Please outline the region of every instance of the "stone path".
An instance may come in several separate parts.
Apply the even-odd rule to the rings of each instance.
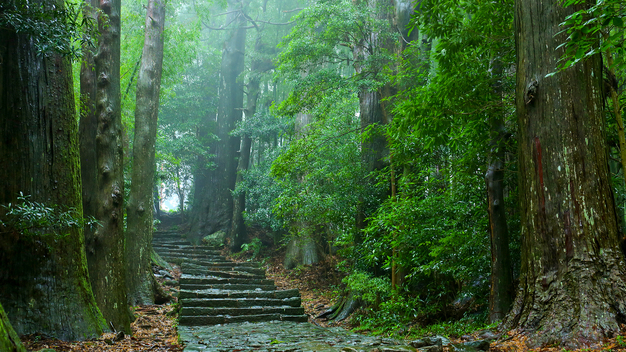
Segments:
[[[181,339],[187,346],[184,351],[189,352],[203,351],[211,352],[254,351],[280,351],[285,352],[289,351],[348,352],[366,351],[371,352],[396,352],[417,351],[413,347],[405,346],[399,341],[391,339],[384,339],[351,333],[341,328],[322,328],[309,323],[300,323],[274,321],[262,323],[239,323],[208,327],[179,327],[179,332]]]
[[[304,314],[298,290],[276,290],[273,280],[265,279],[265,270],[256,263],[235,263],[221,256],[218,250],[203,245],[195,246],[183,239],[176,233],[156,232],[153,241],[153,248],[165,261],[180,265],[182,273],[180,280],[179,300],[181,307],[178,323],[182,326],[197,326],[249,322],[280,321],[307,322],[309,317]]]
[[[181,265],[182,274],[180,281],[179,301],[181,305],[178,330],[182,341],[187,345],[184,352],[203,351],[284,351],[315,351],[322,352],[337,351],[352,352],[361,351],[380,352],[417,351],[413,347],[405,346],[399,341],[365,336],[352,333],[340,328],[324,328],[308,323],[308,316],[304,314],[298,290],[277,290],[273,281],[265,278],[265,270],[256,263],[235,263],[224,258],[216,249],[205,246],[195,246],[183,239],[177,233],[155,232],[152,247],[165,261]]]

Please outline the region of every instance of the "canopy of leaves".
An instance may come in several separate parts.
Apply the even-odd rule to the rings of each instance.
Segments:
[[[72,0],[66,0],[64,6],[55,5],[54,2],[49,3],[33,4],[25,0],[5,1],[0,5],[0,28],[13,30],[19,34],[25,34],[30,36],[38,53],[44,56],[53,52],[75,59],[81,57],[81,46],[85,44],[93,46],[96,32],[96,26],[92,18],[82,16],[84,1]]]

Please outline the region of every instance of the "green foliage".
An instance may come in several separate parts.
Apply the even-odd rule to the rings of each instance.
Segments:
[[[347,289],[355,294],[355,298],[359,298],[371,305],[377,306],[382,302],[387,301],[391,295],[389,288],[391,286],[389,278],[385,277],[374,277],[372,274],[357,270],[351,273],[342,280],[347,285]]]
[[[42,4],[38,6],[31,4],[25,0],[17,0],[14,4],[8,3],[0,5],[0,28],[9,29],[21,34],[29,35],[39,55],[45,55],[55,52],[73,59],[81,57],[81,45],[88,45],[93,47],[97,29],[93,19],[89,17],[83,17],[82,12],[85,5],[83,1],[73,0],[66,0],[64,6],[56,6],[52,4]]]
[[[365,190],[361,181],[364,177],[359,153],[360,141],[359,122],[354,113],[357,108],[357,97],[348,90],[338,89],[324,98],[325,102],[306,114],[297,117],[295,138],[276,159],[272,164],[271,175],[276,179],[282,190],[272,211],[287,224],[307,223],[313,226],[320,225],[334,236],[353,232],[358,200]]]
[[[252,255],[249,260],[256,260],[259,255],[262,248],[262,243],[260,239],[258,238],[254,238],[250,243],[246,243],[241,246],[241,250],[238,254],[238,255],[242,255],[246,253],[251,252]]]
[[[262,156],[262,161],[242,174],[244,180],[236,186],[235,195],[242,191],[246,191],[246,210],[244,217],[247,223],[251,224],[275,231],[281,231],[285,226],[285,222],[274,214],[273,211],[277,206],[278,198],[282,192],[282,188],[276,180],[269,175],[272,163],[283,149],[278,148],[276,149],[268,149]]]
[[[399,292],[397,302],[409,301],[417,315],[445,315],[454,300],[472,300],[476,306],[484,305],[488,297],[488,280],[490,272],[490,247],[484,177],[490,154],[489,137],[490,119],[502,118],[510,132],[514,135],[513,76],[505,70],[498,76],[494,70],[496,62],[507,68],[513,65],[512,1],[485,4],[474,1],[465,1],[456,6],[456,1],[425,1],[415,19],[413,31],[418,31],[422,42],[432,41],[433,49],[428,44],[407,48],[396,82],[404,87],[394,98],[394,120],[386,130],[397,187],[397,196],[388,198],[369,220],[363,236],[363,243],[354,247],[355,262],[364,268],[381,268],[388,276],[393,262],[404,271],[405,287],[410,289],[411,294]],[[513,162],[506,173],[507,201],[511,238],[517,239],[516,184]],[[515,144],[512,140],[507,146],[507,158],[515,161]],[[391,178],[391,167],[378,175],[378,179],[388,183]]]
[[[292,83],[293,88],[288,97],[278,106],[281,113],[291,115],[301,112],[306,113],[318,106],[323,105],[336,90],[351,91],[353,95],[360,90],[374,90],[382,86],[388,80],[384,68],[395,59],[393,55],[382,48],[378,43],[396,35],[382,29],[386,28],[384,19],[379,18],[376,13],[384,10],[370,6],[367,2],[354,2],[346,0],[317,1],[296,15],[297,24],[281,43],[282,50],[277,59],[278,66],[276,75]]]
[[[452,320],[434,324],[418,327],[410,332],[410,335],[419,337],[424,336],[439,335],[447,337],[459,337],[465,335],[470,335],[477,331],[494,329],[498,326],[499,322],[495,322],[491,324],[486,324],[487,318],[485,314],[477,314],[473,315],[469,315],[457,320]]]
[[[619,347],[626,347],[626,341],[624,337],[625,336],[619,335],[617,336],[616,337],[616,342]]]
[[[65,232],[70,228],[82,228],[86,226],[97,226],[97,221],[92,217],[84,219],[81,213],[74,208],[64,209],[55,205],[46,205],[42,203],[29,200],[30,196],[24,196],[21,192],[17,203],[10,203],[1,207],[4,209],[4,219],[0,221],[0,227],[3,232],[16,232],[28,237],[47,237],[62,238],[69,234]]]
[[[575,12],[568,16],[561,25],[563,29],[561,33],[567,33],[567,39],[559,46],[565,49],[560,61],[559,69],[565,69],[574,65],[584,59],[598,53],[610,53],[620,59],[616,60],[616,67],[610,68],[622,71],[626,70],[626,63],[623,59],[626,53],[623,45],[624,39],[626,16],[626,6],[622,0],[606,0],[598,1],[592,6],[587,6],[584,0],[564,0],[562,5],[573,7]]]

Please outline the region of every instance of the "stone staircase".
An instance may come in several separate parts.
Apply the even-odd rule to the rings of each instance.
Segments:
[[[254,262],[238,263],[227,260],[217,249],[202,245],[195,246],[174,232],[154,232],[153,248],[165,261],[180,265],[182,273],[180,281],[179,301],[182,307],[179,316],[179,325],[184,326],[194,326],[249,322],[283,321],[304,322],[308,321],[308,316],[304,314],[298,290],[277,290],[272,280],[265,279],[265,270]]]

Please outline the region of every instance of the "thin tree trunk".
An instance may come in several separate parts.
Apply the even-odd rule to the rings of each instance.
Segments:
[[[487,191],[489,220],[489,227],[491,243],[491,282],[490,295],[489,318],[491,322],[503,319],[510,309],[513,299],[513,277],[509,246],[509,238],[504,199],[504,173],[506,142],[506,134],[503,109],[497,109],[490,118],[490,140],[491,151],[489,157],[490,162],[485,177]],[[494,94],[498,99],[502,100],[502,64],[496,59],[493,64]]]
[[[91,282],[99,307],[108,323],[118,330],[130,333],[130,312],[128,306],[125,272],[126,267],[124,251],[125,243],[123,223],[124,212],[123,150],[120,93],[120,0],[100,1],[98,21],[100,35],[98,53],[95,57],[95,71],[97,76],[96,91],[96,114],[98,122],[96,137],[96,155],[97,174],[95,196],[97,203],[96,218],[100,223],[95,232],[86,239],[88,264]]]
[[[246,194],[244,191],[240,191],[238,195],[234,199],[232,223],[231,225],[229,237],[231,238],[231,249],[233,252],[237,252],[241,250],[241,246],[245,241],[247,234],[243,215],[246,205]],[[251,140],[250,136],[244,136],[242,142],[238,168],[238,173],[236,179],[236,184],[243,182],[242,172],[245,172],[248,168],[250,160]]]
[[[82,207],[77,126],[70,60],[57,54],[39,55],[30,37],[5,28],[0,31],[0,124],[0,204],[15,204],[21,191],[30,201],[57,206],[60,212],[74,207],[77,216],[83,216]],[[26,235],[21,232],[4,228],[0,238],[0,300],[17,334],[39,333],[65,340],[79,340],[97,337],[107,328],[92,293],[86,268],[83,228],[69,227],[59,235]],[[55,2],[33,1],[31,6],[64,6],[61,0]],[[0,207],[0,216],[4,216],[7,211]]]
[[[569,15],[585,4],[564,8],[559,1],[516,0],[517,92],[516,100],[519,128],[519,163],[522,254],[522,263],[519,293],[506,321],[508,326],[528,336],[529,345],[559,345],[571,349],[601,344],[604,338],[618,334],[626,313],[626,266],[618,245],[616,214],[608,166],[602,96],[602,61],[598,54],[568,69],[546,78],[556,67],[564,48],[556,48],[567,39],[559,25]]]
[[[410,20],[413,15],[420,7],[421,0],[397,0],[394,4],[394,10],[392,24],[399,33],[401,37],[397,42],[393,43],[393,49],[398,57],[403,57],[403,54],[409,43],[413,42],[419,38],[419,30],[410,31],[409,26]],[[406,249],[394,245],[392,249],[392,274],[391,281],[392,289],[397,289],[403,284],[406,269],[397,264],[400,256]],[[393,164],[393,158],[390,156],[391,178],[391,195],[395,202],[400,195],[397,192],[398,181]],[[393,94],[397,93],[398,87],[394,87],[386,88],[386,94],[385,98],[391,99]],[[427,70],[429,65],[425,64],[422,68],[422,70]],[[394,68],[395,72],[398,72],[397,62]],[[405,177],[408,170],[404,168],[403,173]],[[392,239],[396,242],[397,236],[395,233]],[[390,121],[390,115],[386,119]],[[429,60],[424,61],[429,62]]]
[[[154,184],[155,168],[155,148],[158,120],[159,99],[163,58],[163,33],[165,18],[165,0],[149,0],[148,5],[145,26],[145,35],[141,66],[137,82],[137,91],[135,115],[135,128],[133,148],[133,162],[131,188],[127,211],[127,234],[126,253],[127,265],[126,278],[129,302],[132,305],[154,304],[153,282],[151,264],[153,217],[153,203],[152,192]]]

